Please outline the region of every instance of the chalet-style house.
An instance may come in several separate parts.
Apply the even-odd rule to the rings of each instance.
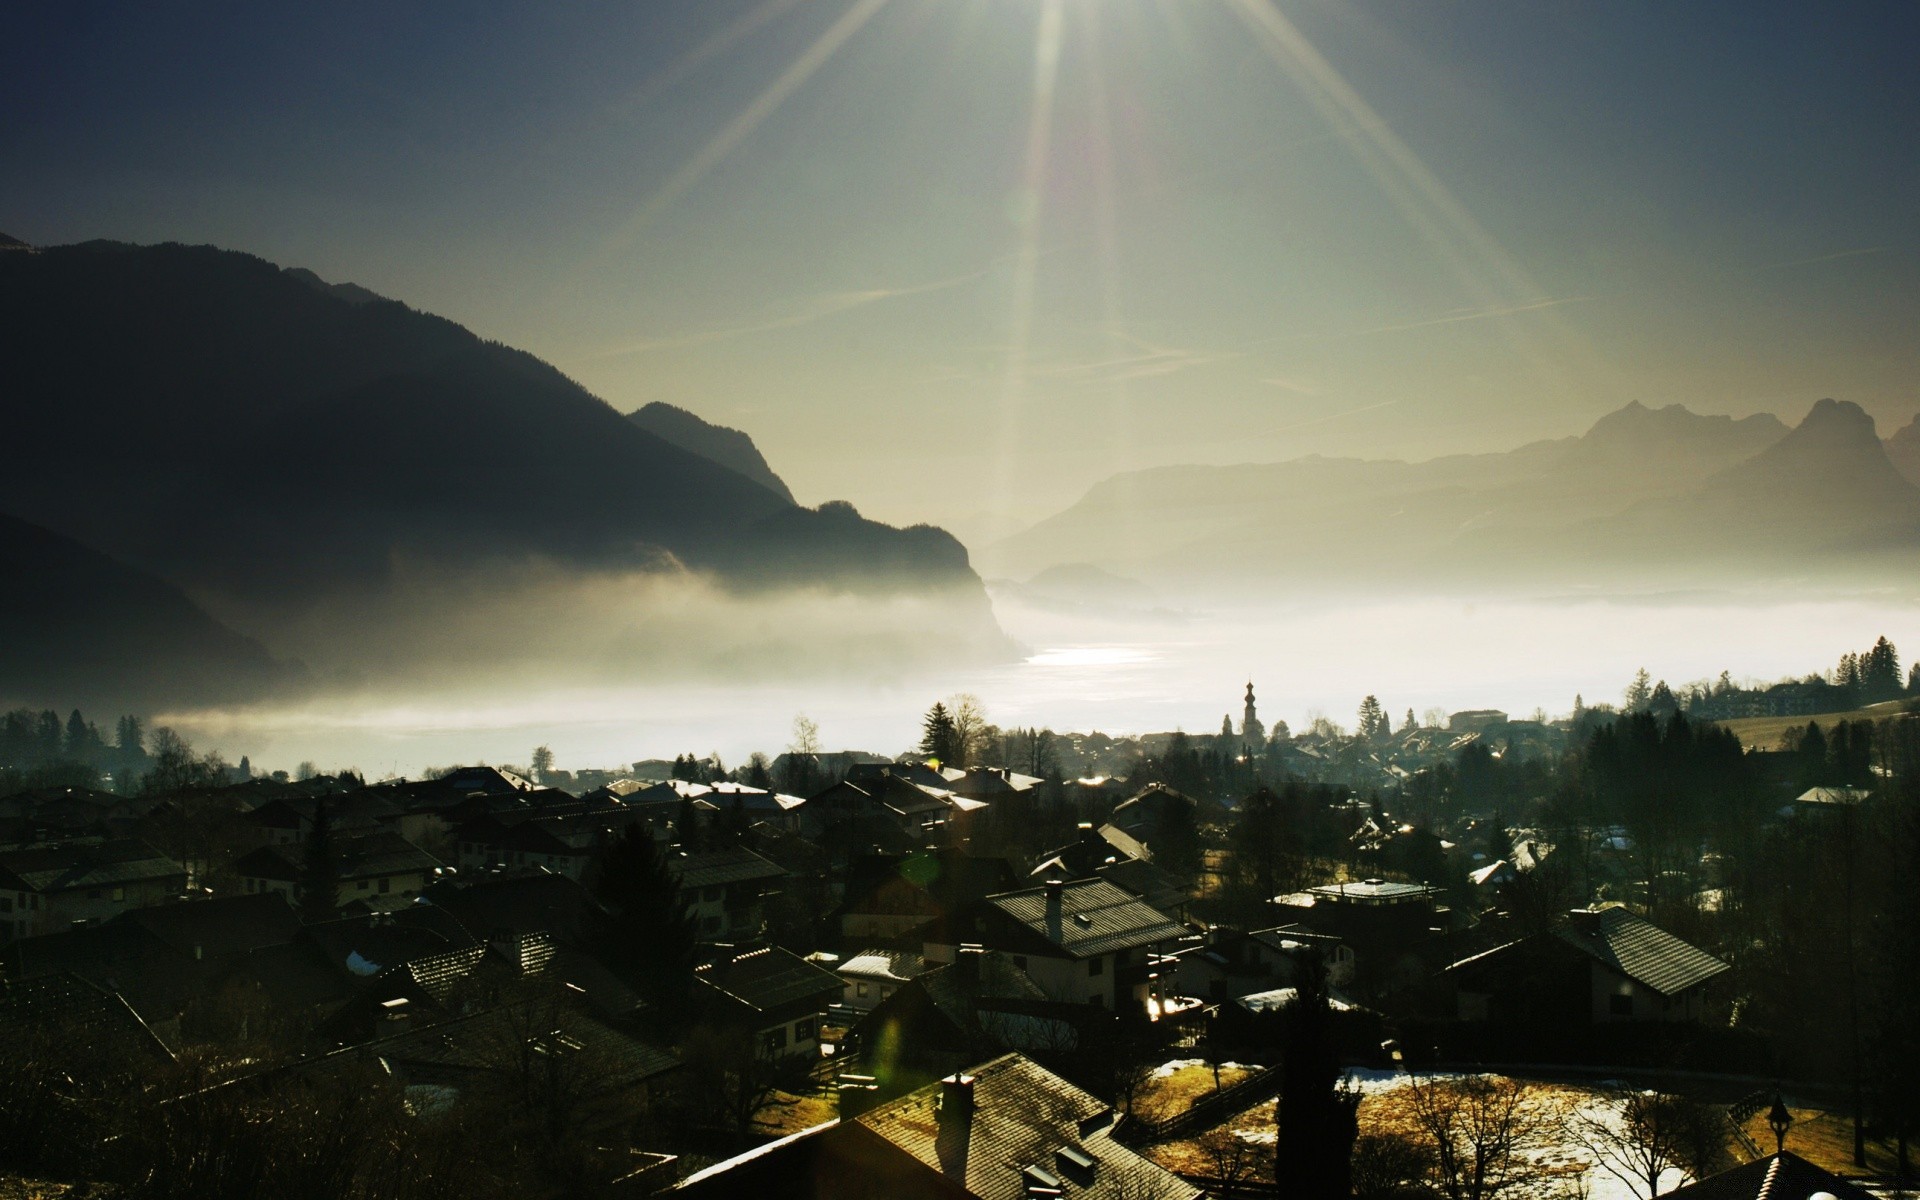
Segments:
[[[1319,886],[1277,898],[1272,910],[1282,925],[1297,925],[1306,931],[1338,939],[1353,952],[1356,985],[1367,991],[1385,990],[1418,981],[1445,963],[1446,934],[1451,930],[1455,914],[1439,903],[1440,889],[1425,884],[1394,882],[1373,878]]]
[[[64,931],[78,922],[102,921],[130,910],[179,898],[189,885],[188,869],[139,839],[120,839],[96,843],[0,851],[0,941]]]
[[[1516,1024],[1699,1020],[1704,1015],[1708,983],[1730,970],[1727,964],[1620,906],[1576,910],[1556,929],[1508,944],[1453,964],[1444,974],[1455,992],[1460,1019]]]
[[[1354,952],[1337,939],[1292,926],[1248,932],[1219,925],[1207,931],[1202,942],[1178,951],[1166,967],[1179,994],[1215,1001],[1227,1001],[1297,984],[1307,956],[1318,955],[1325,969],[1328,983],[1335,988],[1346,988],[1353,980]]]
[[[959,947],[971,943],[1008,954],[1053,999],[1120,1010],[1148,1005],[1152,959],[1192,933],[1187,927],[1112,883],[1098,879],[1067,882],[1054,880],[1037,887],[988,896],[929,931],[924,953],[935,961],[954,961]]]
[[[711,940],[745,940],[759,936],[765,924],[763,898],[778,891],[788,872],[749,849],[738,848],[671,856],[667,864],[679,882],[680,895],[700,938]]]
[[[358,904],[374,909],[391,909],[408,905],[439,876],[444,864],[392,831],[384,831],[357,838],[341,838],[336,841],[337,905],[342,908]],[[304,849],[299,846],[264,846],[240,857],[233,866],[247,894],[278,893],[297,903],[300,898]]]
[[[1160,1200],[1195,1200],[1203,1192],[1115,1140],[1119,1116],[1110,1105],[1017,1054],[1009,1054],[882,1104],[716,1165],[683,1181],[680,1191],[691,1198],[784,1196],[808,1200],[851,1200],[855,1197],[943,1198],[972,1197],[981,1200],[1018,1200],[1038,1196],[1117,1200],[1148,1195]]]
[[[721,1022],[742,1028],[753,1038],[757,1050],[768,1057],[818,1057],[820,1016],[840,999],[843,984],[839,977],[777,946],[739,951],[730,946],[707,947],[707,960],[696,967],[697,1003]]]
[[[917,949],[919,929],[993,893],[1012,890],[1020,880],[1007,860],[971,856],[960,850],[944,849],[901,854],[870,854],[857,857],[847,866],[844,899],[838,914],[841,935],[850,941]]]
[[[928,969],[928,965],[918,952],[900,950],[868,949],[848,957],[834,966],[834,972],[844,981],[843,1006],[865,1012],[892,996],[902,986]]]

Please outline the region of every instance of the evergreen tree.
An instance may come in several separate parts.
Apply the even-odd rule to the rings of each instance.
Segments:
[[[1352,1195],[1351,1156],[1358,1135],[1357,1112],[1360,1094],[1343,1086],[1335,1049],[1324,961],[1317,952],[1309,952],[1301,961],[1294,1001],[1285,1008],[1280,1095],[1276,1105],[1276,1177],[1287,1181],[1287,1195],[1305,1200],[1344,1200]]]
[[[1911,695],[1920,696],[1920,661],[1916,661],[1911,667],[1907,681],[1907,693]]]
[[[1417,720],[1413,709],[1410,707],[1406,712],[1402,732],[1410,732],[1418,728]]]
[[[702,849],[703,839],[699,812],[692,797],[683,795],[679,801],[674,830],[678,845],[682,852],[696,852]]]
[[[1657,718],[1664,720],[1679,711],[1679,703],[1666,682],[1662,680],[1657,683],[1644,706],[1644,711],[1649,712]]]
[[[680,1007],[672,1002],[685,995],[690,983],[697,934],[666,850],[655,842],[644,823],[634,822],[603,845],[589,876],[589,891],[595,903],[588,913],[588,942],[602,962],[646,998],[660,1005],[661,1016],[671,1019]]]
[[[944,765],[957,761],[958,748],[955,724],[944,703],[936,701],[923,719],[923,737],[919,748],[922,754]]]
[[[336,919],[339,915],[338,898],[340,879],[339,851],[331,827],[331,818],[327,801],[323,798],[316,803],[309,833],[303,846],[299,897],[297,909],[304,924]]]
[[[1626,690],[1623,697],[1625,711],[1629,713],[1637,713],[1645,711],[1652,694],[1651,677],[1644,667],[1637,671],[1633,681]]]
[[[746,785],[766,791],[772,791],[773,785],[768,768],[768,759],[764,753],[754,752],[750,758],[745,779]]]
[[[1376,696],[1369,694],[1363,700],[1358,711],[1358,735],[1364,740],[1379,740],[1387,735],[1389,720]]]
[[[1872,704],[1896,698],[1901,693],[1901,676],[1897,651],[1883,635],[1862,658],[1860,665],[1860,685],[1863,702]]]

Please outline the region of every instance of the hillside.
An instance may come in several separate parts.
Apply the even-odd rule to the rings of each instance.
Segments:
[[[748,434],[729,427],[714,425],[681,408],[657,401],[627,414],[629,421],[676,446],[732,470],[792,504],[793,496],[785,483],[772,470]]]
[[[1909,482],[1920,485],[1920,415],[1917,416],[1885,441],[1885,448],[1890,460]]]
[[[755,594],[788,589],[941,599],[976,645],[997,640],[984,588],[959,544],[938,529],[895,530],[839,508],[800,509],[784,494],[641,427],[542,361],[361,289],[216,248],[95,243],[0,256],[0,325],[11,334],[0,372],[14,446],[28,448],[0,478],[0,508],[172,582],[223,619],[284,653],[283,630],[318,624],[347,599],[356,614],[484,604],[491,593],[539,574],[690,573],[724,589]],[[398,592],[424,576],[439,581],[431,596]]]
[[[74,704],[138,709],[165,703],[231,702],[254,698],[301,678],[299,669],[275,662],[259,644],[224,627],[170,584],[117,562],[58,534],[0,514],[0,560],[8,564],[9,587],[0,592],[0,622],[10,633],[0,641],[0,706]]]
[[[982,567],[996,574],[1027,575],[1059,563],[1081,561],[1162,587],[1272,578],[1299,586],[1370,585],[1413,578],[1445,583],[1513,572],[1564,557],[1555,540],[1582,524],[1617,515],[1636,501],[1676,500],[1782,439],[1787,429],[1770,415],[1736,419],[1696,415],[1677,405],[1655,410],[1633,403],[1599,420],[1584,436],[1529,444],[1504,453],[1444,457],[1420,462],[1309,457],[1281,463],[1217,467],[1183,466],[1128,473],[1105,480],[1069,509],[981,552]]]

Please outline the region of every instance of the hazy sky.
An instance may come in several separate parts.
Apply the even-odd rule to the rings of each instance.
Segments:
[[[1310,452],[1419,456],[1569,434],[1630,399],[1796,419],[1821,395],[1860,401],[1889,432],[1919,409],[1920,5],[1596,2],[1267,4],[1265,0],[797,0],[539,5],[386,3],[313,6],[46,4],[12,14],[0,50],[0,230],[39,244],[103,237],[216,243],[358,282],[542,355],[624,410],[660,398],[749,430],[804,503],[844,496],[882,519],[957,521],[994,510],[1042,516],[1112,470],[1166,462],[1273,460]]]

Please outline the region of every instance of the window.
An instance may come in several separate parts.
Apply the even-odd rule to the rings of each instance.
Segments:
[[[1095,957],[1088,962],[1088,976],[1093,977],[1102,975],[1104,970],[1104,959],[1101,957]]]
[[[120,902],[124,902],[125,898],[125,888],[123,886],[113,888],[111,898],[115,901]]]
[[[718,902],[724,899],[725,891],[724,887],[707,887],[702,894],[702,900],[709,903]]]
[[[812,1039],[815,1035],[815,1018],[809,1017],[796,1022],[794,1026],[794,1037],[796,1042]]]
[[[866,997],[869,993],[869,985],[863,982],[856,985],[856,995],[859,997]]]
[[[378,891],[383,894],[391,892],[391,877],[383,877],[379,880]]]
[[[13,911],[14,901],[10,898],[0,898],[0,913],[10,913]]]
[[[788,1032],[784,1025],[765,1032],[763,1040],[764,1050],[769,1054],[778,1052],[785,1049],[788,1043]]]
[[[368,891],[371,887],[371,880],[362,879],[357,882],[357,890],[362,891]]]
[[[1609,996],[1610,1013],[1614,1016],[1629,1017],[1633,1016],[1633,999],[1630,993],[1620,993]]]

